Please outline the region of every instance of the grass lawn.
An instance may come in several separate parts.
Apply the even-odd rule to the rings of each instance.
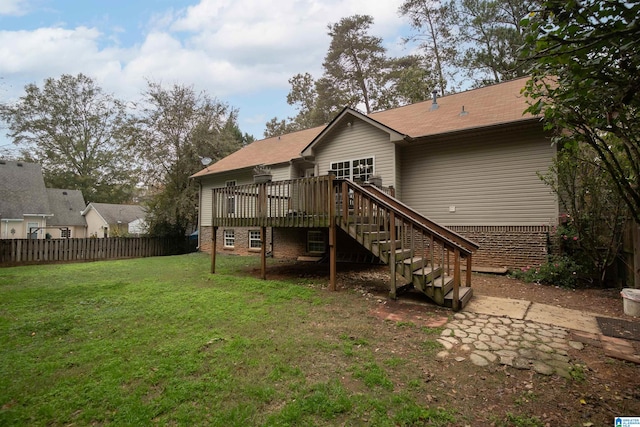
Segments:
[[[442,402],[428,404],[424,380],[412,364],[416,358],[431,357],[440,349],[434,341],[439,332],[408,325],[391,324],[366,315],[372,307],[354,291],[329,292],[306,279],[262,281],[248,272],[260,264],[257,258],[219,256],[216,275],[209,275],[209,258],[201,253],[182,256],[10,268],[0,269],[0,425],[209,425],[220,426],[277,425],[444,425],[463,423],[458,412]],[[396,352],[385,346],[399,328],[412,336],[405,352]]]

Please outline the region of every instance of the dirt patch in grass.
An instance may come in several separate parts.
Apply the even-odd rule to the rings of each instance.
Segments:
[[[332,326],[343,335],[344,346],[353,350],[355,342],[375,335],[377,343],[384,342],[384,347],[373,349],[376,359],[389,366],[410,364],[412,374],[407,377],[406,370],[398,370],[400,377],[391,379],[395,383],[416,391],[419,402],[430,407],[453,407],[457,412],[455,425],[492,426],[589,426],[612,425],[614,417],[640,415],[640,366],[607,357],[601,347],[588,345],[582,350],[570,349],[569,354],[573,368],[569,379],[555,375],[547,376],[494,363],[486,367],[477,367],[467,359],[458,361],[454,356],[438,362],[434,355],[442,349],[428,345],[434,341],[453,312],[434,305],[417,293],[411,291],[394,302],[387,298],[389,277],[385,266],[341,264],[338,268],[337,283],[339,292],[326,292],[328,297],[334,299],[363,299],[368,308],[366,314],[351,312],[349,306],[340,305],[338,320]],[[619,290],[601,289],[566,290],[552,286],[529,284],[504,276],[474,274],[472,281],[475,294],[518,299],[591,312],[607,316],[624,317]],[[311,285],[326,288],[328,283],[328,266],[320,264],[272,262],[267,273],[269,278],[297,278]],[[350,389],[349,381],[345,380],[344,385]]]

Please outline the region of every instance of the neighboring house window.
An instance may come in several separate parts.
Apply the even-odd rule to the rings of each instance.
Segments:
[[[325,240],[323,231],[312,230],[307,232],[307,253],[324,253],[326,250]]]
[[[335,171],[337,178],[349,179],[367,181],[374,172],[374,157],[368,157],[366,158],[336,162],[331,162],[331,170]]]
[[[61,237],[64,238],[71,238],[71,230],[69,229],[61,229]]]
[[[28,238],[33,238],[33,239],[37,238],[37,233],[38,223],[36,222],[29,222],[27,225],[27,232]]]
[[[249,233],[249,248],[252,249],[259,249],[263,246],[261,246],[260,230],[250,230]]]
[[[229,195],[226,200],[227,204],[227,214],[230,215],[234,215],[236,210],[235,196],[231,195]],[[226,187],[233,187],[237,185],[237,184],[235,180],[231,181],[227,181],[225,184]]]
[[[224,247],[234,247],[235,243],[235,235],[234,230],[224,230],[223,237]]]

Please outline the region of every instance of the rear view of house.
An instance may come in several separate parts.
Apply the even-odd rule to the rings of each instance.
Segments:
[[[215,250],[242,253],[261,250],[263,245],[277,257],[325,255],[334,247],[347,258],[358,259],[357,254],[364,252],[402,272],[409,282],[435,276],[446,261],[469,270],[492,271],[543,263],[548,253],[548,232],[558,221],[558,203],[555,196],[538,177],[538,172],[546,172],[553,162],[555,151],[539,117],[523,113],[528,105],[521,94],[526,78],[367,115],[347,107],[325,126],[254,142],[194,175],[200,183],[200,248],[211,251],[210,241],[217,242]],[[261,164],[271,169],[272,182],[265,187],[252,186],[252,169]],[[335,218],[337,229],[335,238],[331,234],[331,218]],[[418,253],[425,258],[414,264],[411,259]],[[399,249],[407,252],[393,255]]]

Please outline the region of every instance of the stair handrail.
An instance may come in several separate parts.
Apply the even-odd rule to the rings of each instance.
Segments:
[[[401,209],[400,209],[372,192],[365,190],[366,189],[351,180],[345,179],[334,179],[334,186],[341,186],[344,181],[348,187],[359,192],[367,197],[369,197],[381,206],[398,214],[405,219],[423,229],[438,238],[443,244],[447,242],[451,249],[457,249],[467,255],[471,255],[480,246],[471,241],[468,241],[471,247],[468,247],[444,235],[418,220],[412,215]],[[454,234],[460,238],[465,240],[469,240],[449,230],[444,229],[441,225],[437,227]],[[422,216],[416,212],[412,211],[416,214]]]
[[[479,249],[480,245],[473,241],[437,223],[428,218],[414,209],[405,204],[401,201],[387,194],[377,187],[371,184],[363,184],[362,188],[366,191],[373,193],[378,197],[386,200],[390,204],[395,204],[400,206],[395,208],[404,211],[406,215],[411,216],[413,220],[422,223],[425,219],[429,224],[422,224],[427,228],[440,235],[447,237],[451,240],[458,243],[462,247],[467,248],[470,252],[474,252]]]

